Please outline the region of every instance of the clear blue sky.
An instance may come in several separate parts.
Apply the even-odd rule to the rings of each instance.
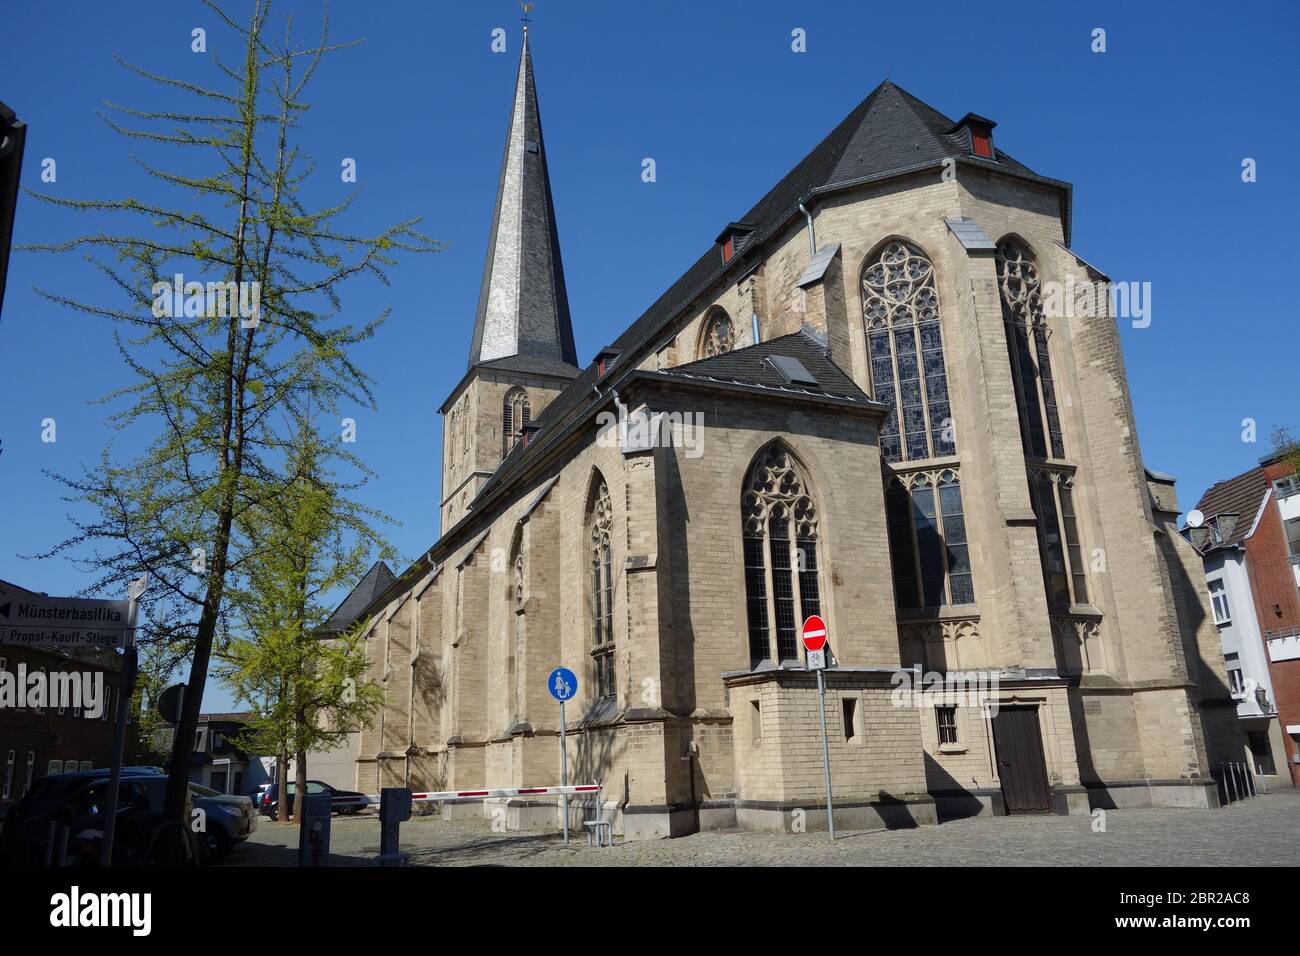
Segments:
[[[538,0],[532,31],[536,74],[580,361],[611,340],[709,245],[721,225],[743,213],[885,76],[954,118],[972,110],[998,121],[997,143],[1032,169],[1075,184],[1074,249],[1115,278],[1153,283],[1153,323],[1145,329],[1120,328],[1147,465],[1176,474],[1185,510],[1209,484],[1252,466],[1275,424],[1297,424],[1293,263],[1300,151],[1297,4],[1268,1],[1235,8],[1206,3],[887,4],[874,2],[616,3]],[[404,522],[391,539],[409,557],[430,546],[437,534],[439,404],[464,370],[518,54],[519,7],[508,0],[340,2],[331,9],[335,35],[366,41],[327,62],[315,84],[302,142],[320,163],[314,198],[342,196],[339,161],[354,156],[364,192],[350,224],[361,230],[419,214],[425,233],[452,242],[448,251],[400,264],[389,287],[362,283],[344,291],[346,309],[360,319],[390,304],[393,316],[358,359],[377,380],[378,413],[360,413],[357,450],[379,474],[364,497]],[[163,104],[155,88],[114,64],[114,53],[165,74],[214,83],[211,59],[190,51],[190,29],[206,26],[210,50],[233,52],[234,39],[199,2],[82,2],[18,4],[6,13],[9,38],[0,67],[0,97],[30,124],[23,183],[64,196],[167,198],[130,159],[131,150],[157,161],[157,149],[115,137],[95,114],[106,99],[147,109]],[[107,436],[104,407],[88,403],[130,380],[112,345],[109,326],[45,302],[31,291],[38,284],[74,296],[101,288],[79,258],[14,253],[0,329],[0,503],[0,577],[50,593],[76,593],[87,580],[70,562],[23,560],[66,536],[68,506],[43,469],[69,473],[95,460]],[[65,239],[79,230],[75,218],[23,197],[16,217],[16,243]],[[306,34],[319,24],[317,2],[281,2]],[[58,183],[39,184],[42,158],[57,159]],[[1241,183],[1242,158],[1258,161],[1258,183]],[[494,27],[509,31],[508,53],[490,51]],[[1259,444],[1243,443],[1241,420],[1258,421]],[[1094,27],[1107,30],[1107,53],[1089,51]],[[657,160],[657,183],[639,179],[644,156]],[[41,422],[57,419],[58,442],[41,443]],[[807,53],[790,51],[794,28],[807,30]]]

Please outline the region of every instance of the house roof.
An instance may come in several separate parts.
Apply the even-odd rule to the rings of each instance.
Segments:
[[[319,636],[327,636],[344,632],[361,617],[374,599],[397,579],[384,561],[380,560],[374,564],[334,611],[329,618],[315,633]]]
[[[1269,483],[1262,468],[1254,468],[1235,477],[1215,484],[1203,494],[1195,507],[1205,517],[1205,523],[1198,528],[1188,528],[1190,540],[1202,552],[1239,545],[1249,533],[1264,496],[1269,492]]]
[[[820,397],[835,398],[867,403],[873,402],[830,357],[828,348],[806,329],[698,361],[661,370],[659,374],[664,377],[750,385],[763,388]],[[789,382],[769,359],[782,356],[797,359],[817,381],[816,386],[800,385]]]
[[[618,381],[649,347],[657,347],[664,331],[714,285],[740,277],[762,260],[764,242],[799,212],[799,206],[823,194],[941,166],[947,159],[1041,184],[1059,192],[1066,243],[1070,239],[1071,185],[1040,176],[999,148],[991,160],[972,155],[969,130],[887,80],[880,84],[746,213],[733,222],[753,227],[752,236],[730,261],[724,261],[713,243],[664,293],[611,344],[620,354],[601,371],[595,363],[587,365],[534,420],[536,430],[529,442],[516,445],[479,490],[476,500],[480,502],[547,452],[553,441],[595,406],[610,400],[602,385]],[[830,360],[811,360],[836,384],[832,389],[855,401],[871,402],[839,369],[825,369]],[[430,549],[427,559],[473,519],[473,510]],[[766,373],[747,364],[739,375],[764,377]],[[520,72],[531,80],[531,62],[526,50]],[[722,377],[729,365],[726,361],[710,367]],[[404,580],[426,561],[422,559],[403,575]],[[482,349],[476,324],[474,354]],[[731,360],[748,364],[753,355]]]
[[[208,723],[229,722],[246,723],[252,720],[256,717],[256,713],[252,711],[238,712],[200,714],[198,718],[198,723]]]
[[[969,156],[969,132],[963,127],[952,133],[954,122],[887,79],[862,101],[829,134],[738,221],[754,225],[756,239],[728,263],[711,247],[612,344],[625,356],[640,351],[707,288],[731,270],[743,271],[749,264],[750,251],[759,248],[762,238],[782,225],[812,193],[906,173],[953,158],[1061,188],[1066,211],[1069,206],[1069,185],[1039,176],[1002,150],[995,150],[996,162]],[[549,429],[598,399],[594,388],[603,377],[590,365],[536,418],[537,433],[527,446],[518,445],[480,490],[480,496],[493,488],[519,461],[539,455]]]

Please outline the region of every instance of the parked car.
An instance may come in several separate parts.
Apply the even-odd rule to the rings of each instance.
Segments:
[[[11,807],[0,841],[0,863],[8,865],[39,865],[45,860],[51,823],[68,830],[67,856],[56,864],[97,866],[108,806],[109,770],[91,771],[53,775],[38,779],[25,796]],[[189,827],[166,822],[163,816],[167,776],[139,768],[124,768],[119,787],[113,855],[114,866],[196,864],[204,853],[202,847],[193,839]]]
[[[308,794],[329,793],[332,799],[332,812],[345,815],[353,815],[359,813],[367,805],[363,794],[352,791],[342,790],[320,781],[310,780],[306,784]],[[274,818],[278,815],[279,784],[272,784],[263,792],[258,809],[263,815]],[[295,784],[291,783],[286,786],[289,800],[289,817],[293,816]]]
[[[205,862],[213,862],[225,856],[235,845],[248,839],[257,828],[258,815],[250,798],[242,795],[224,794],[202,785],[191,783],[190,792],[194,809],[202,811],[203,828],[198,832],[205,849]]]

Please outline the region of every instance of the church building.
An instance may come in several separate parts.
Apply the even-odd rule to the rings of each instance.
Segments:
[[[355,788],[474,789],[557,785],[560,711],[545,682],[558,665],[577,674],[578,694],[566,705],[568,781],[601,784],[600,799],[570,804],[574,823],[601,814],[630,840],[736,826],[787,832],[827,826],[816,674],[805,668],[800,627],[811,614],[825,619],[830,637],[825,706],[837,828],[912,826],[970,814],[1085,813],[1096,807],[1217,805],[1213,768],[1240,753],[1239,728],[1196,551],[1178,534],[1174,479],[1144,467],[1115,320],[1105,294],[1063,317],[1050,290],[1109,281],[1071,249],[1072,186],[1035,172],[997,147],[994,120],[969,112],[956,122],[886,80],[750,209],[736,211],[693,266],[588,362],[576,351],[531,56],[525,33],[488,246],[465,372],[442,403],[441,537],[366,607],[366,648],[387,703],[360,739]],[[556,801],[510,798],[446,805],[446,814],[498,815],[513,829],[557,826]],[[929,674],[980,693],[923,693]]]

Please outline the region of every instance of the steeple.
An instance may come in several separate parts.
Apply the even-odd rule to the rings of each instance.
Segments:
[[[469,369],[489,363],[496,369],[576,377],[578,369],[527,32],[525,27],[515,93],[506,141],[469,358]]]

